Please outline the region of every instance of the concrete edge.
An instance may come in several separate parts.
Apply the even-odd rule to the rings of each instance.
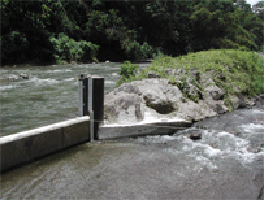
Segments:
[[[175,122],[160,122],[146,123],[137,125],[133,125],[129,126],[130,125],[122,126],[116,126],[118,127],[110,126],[100,126],[99,129],[99,139],[104,139],[102,140],[109,139],[117,139],[130,137],[134,137],[152,135],[165,135],[172,134],[177,131],[182,130],[184,130],[191,127],[193,124],[192,122],[184,121],[179,121]]]
[[[80,117],[61,122],[31,130],[27,131],[19,132],[15,134],[5,136],[0,138],[0,171],[3,172],[13,168],[20,165],[30,162],[36,159],[49,154],[54,153],[68,147],[90,141],[90,117],[86,116],[84,117]]]

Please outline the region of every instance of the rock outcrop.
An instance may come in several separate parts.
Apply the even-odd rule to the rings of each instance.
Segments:
[[[111,123],[122,122],[130,123],[142,121],[147,114],[160,118],[165,117],[172,118],[176,117],[190,121],[199,121],[208,117],[213,117],[228,112],[229,108],[225,103],[224,98],[227,93],[217,86],[212,77],[218,77],[222,82],[226,81],[226,78],[224,74],[216,73],[211,70],[206,73],[200,74],[199,69],[194,69],[190,70],[189,77],[186,78],[187,73],[185,69],[164,69],[165,73],[174,77],[175,82],[169,82],[169,80],[164,78],[158,78],[159,76],[152,72],[148,73],[147,78],[140,81],[136,81],[129,83],[123,83],[120,87],[116,88],[105,96],[105,104],[104,111],[106,120]],[[238,87],[233,89],[236,90],[239,95],[232,95],[230,100],[233,107],[233,109],[246,108],[250,108],[257,104],[263,104],[263,96],[249,99],[241,94]]]

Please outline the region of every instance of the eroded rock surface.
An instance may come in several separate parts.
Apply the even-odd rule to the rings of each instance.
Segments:
[[[149,73],[148,78],[142,80],[129,83],[123,83],[120,87],[116,88],[111,92],[105,96],[105,105],[104,110],[105,118],[108,122],[113,123],[124,121],[128,123],[138,122],[142,121],[147,113],[157,118],[162,117],[172,118],[174,117],[184,119],[190,121],[199,121],[205,118],[217,116],[219,114],[223,114],[229,111],[228,105],[225,105],[224,98],[227,93],[217,86],[212,77],[213,76],[218,77],[220,81],[225,81],[225,74],[215,74],[212,70],[207,73],[200,74],[199,69],[194,69],[190,70],[190,77],[186,77],[186,69],[165,69],[165,73],[172,75],[175,79],[176,76],[176,81],[170,83],[168,79],[156,78],[160,77],[153,73]],[[234,109],[245,108],[249,108],[255,105],[263,104],[263,96],[248,98],[240,93],[237,95],[231,95],[231,105]],[[238,86],[235,90],[239,92]],[[187,95],[183,96],[183,91]],[[197,97],[195,100],[191,97]]]

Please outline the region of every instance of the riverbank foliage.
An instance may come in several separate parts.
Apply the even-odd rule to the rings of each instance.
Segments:
[[[1,0],[1,66],[27,63],[46,64],[54,63],[61,64],[73,61],[80,62],[112,60],[110,61],[139,60],[152,58],[161,53],[172,56],[180,56],[192,52],[204,51],[211,49],[232,48],[236,49],[241,48],[248,49],[252,51],[263,51],[263,20],[258,13],[253,13],[249,5],[243,0],[238,1],[228,0],[184,0],[131,1],[127,0],[117,1],[87,0],[35,0],[19,1]]]
[[[130,63],[132,62],[128,61],[125,61],[123,65],[121,65],[121,68],[120,73],[121,77],[119,81],[117,83],[117,87],[119,87],[123,82],[127,82],[134,78],[137,71],[139,67],[139,65],[134,65]]]
[[[153,73],[162,78],[169,79],[171,83],[177,84],[177,81],[182,81],[186,86],[186,80],[190,78],[192,79],[191,70],[198,70],[200,74],[211,74],[210,78],[212,78],[216,85],[226,93],[224,101],[226,105],[230,107],[231,101],[230,99],[232,95],[238,95],[240,94],[249,96],[259,95],[264,93],[264,59],[254,52],[232,49],[210,49],[212,50],[193,53],[189,53],[185,56],[174,57],[168,56],[160,56],[149,66],[141,71],[138,75],[129,77],[129,79],[120,79],[119,85],[125,82],[137,81],[147,77],[149,73]],[[168,69],[182,69],[186,70],[186,73],[180,75],[180,80],[177,76],[177,73],[173,75],[174,74],[167,73]],[[202,85],[199,82],[199,76],[192,83],[202,91],[203,91]],[[187,99],[193,100],[197,102],[199,100],[199,96],[185,95]],[[223,81],[221,74],[226,78]],[[239,87],[239,92],[234,88]]]

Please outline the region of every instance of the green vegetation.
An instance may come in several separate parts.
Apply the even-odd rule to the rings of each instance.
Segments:
[[[133,79],[122,77],[118,84],[119,85],[125,82],[137,81],[147,77],[147,73],[150,71],[154,72],[162,78],[167,78],[173,84],[179,87],[182,91],[184,96],[188,99],[198,102],[199,100],[199,95],[187,95],[187,81],[186,83],[187,78],[192,78],[191,82],[203,92],[203,84],[199,82],[200,78],[195,82],[189,70],[198,69],[201,74],[211,74],[210,77],[215,81],[216,85],[226,92],[225,98],[224,100],[226,105],[231,109],[231,95],[236,95],[241,94],[249,96],[258,95],[264,93],[264,61],[263,57],[260,57],[254,52],[231,49],[210,49],[212,50],[194,53],[190,53],[186,56],[182,56],[174,58],[167,56],[161,56],[151,63],[152,65],[140,72],[137,76],[133,75]],[[186,74],[180,74],[180,76],[164,73],[168,69],[186,69]],[[221,80],[221,74],[225,76],[225,80]],[[241,90],[238,92],[233,88],[237,87]],[[176,81],[181,81],[181,85],[180,83]]]
[[[99,48],[99,46],[82,40],[79,42],[75,42],[75,40],[74,39],[70,39],[67,35],[60,33],[57,40],[54,36],[50,38],[50,42],[54,45],[56,62],[58,64],[63,64],[63,62],[71,60],[70,61],[70,62],[75,61],[87,61],[89,60],[98,61],[96,58],[96,54]]]
[[[120,76],[121,74],[121,79],[118,81],[117,86],[119,86],[124,82],[129,81],[133,81],[135,77],[135,73],[137,72],[139,66],[137,65],[132,65],[130,61],[125,61],[125,62],[122,66],[121,64]]]
[[[263,51],[264,26],[261,7],[264,1],[258,2],[252,11],[249,4],[242,0],[237,1],[231,0],[179,0],[131,1],[127,0],[117,1],[87,0],[36,0],[18,1],[2,0],[0,5],[1,11],[1,66],[10,65],[18,65],[27,63],[46,64],[56,63],[64,64],[74,61],[84,62],[93,61],[106,61],[137,60],[154,58],[162,54],[176,57],[186,55],[191,52],[205,51],[211,49],[243,49],[249,51]]]

